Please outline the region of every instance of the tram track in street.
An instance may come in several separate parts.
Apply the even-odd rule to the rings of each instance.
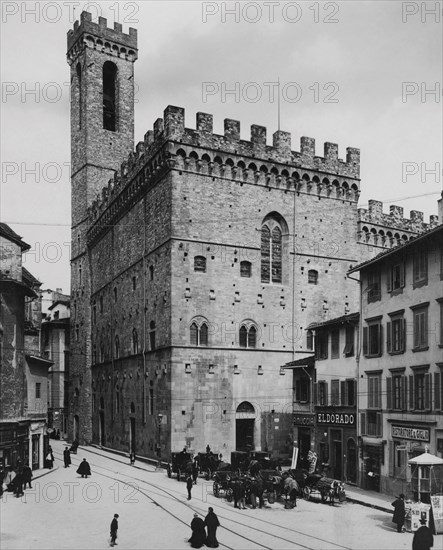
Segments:
[[[349,550],[353,550],[351,548],[296,529],[277,524],[273,522],[260,518],[248,517],[250,521],[268,525],[308,538],[327,545],[328,550],[334,549]],[[257,527],[242,522],[222,514],[218,513],[218,517],[227,521],[237,524],[242,527],[267,536],[272,537],[291,544],[295,548],[310,550],[319,550],[319,546],[315,545],[311,546],[269,532]],[[135,482],[142,483],[161,492],[169,498],[183,505],[187,508],[202,515],[202,511],[194,506],[186,503],[169,491],[158,485],[131,475],[125,474],[103,466],[94,465],[96,468],[126,477]],[[98,474],[118,482],[132,487],[177,520],[189,527],[189,524],[171,512],[152,497],[143,491],[136,483],[126,482],[106,474]],[[230,532],[234,535],[265,549],[270,550],[274,549],[235,531],[223,525],[222,528]],[[127,465],[124,461],[112,458],[111,459],[123,465]],[[111,458],[91,451],[91,453],[104,458]],[[224,543],[223,546],[231,550],[235,550]],[[165,498],[157,492],[156,496]],[[154,473],[147,470],[141,469],[148,473]]]

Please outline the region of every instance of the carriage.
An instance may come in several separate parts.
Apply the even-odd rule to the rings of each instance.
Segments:
[[[213,475],[213,493],[215,497],[219,497],[224,496],[228,502],[232,502],[233,498],[233,492],[232,481],[235,481],[239,479],[238,472],[230,470],[217,470]]]
[[[213,474],[219,467],[222,461],[218,457],[218,453],[207,452],[205,453],[198,453],[196,458],[198,465],[200,473],[204,474],[206,480],[210,480]]]
[[[305,498],[307,500],[314,496],[320,497],[322,502],[328,502],[333,505],[335,500],[342,502],[346,499],[344,488],[344,484],[340,481],[325,477],[320,474],[309,474],[307,470],[303,469],[296,470],[290,469],[287,473],[290,477],[296,481],[298,486],[298,496]]]
[[[192,475],[192,459],[191,454],[183,450],[183,451],[177,453],[173,452],[171,455],[171,461],[167,465],[167,474],[170,479],[173,473],[177,475],[177,480],[185,479],[187,475]]]

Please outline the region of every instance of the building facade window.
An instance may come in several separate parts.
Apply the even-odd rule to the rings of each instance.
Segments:
[[[403,262],[400,262],[389,267],[388,274],[387,288],[388,292],[393,292],[397,291],[401,289],[405,286],[405,266]]]
[[[366,411],[366,432],[364,435],[375,437],[382,437],[382,415],[380,412],[370,411]]]
[[[431,410],[431,375],[428,371],[428,367],[420,367],[418,368],[414,368],[414,374],[409,377],[410,394],[409,395],[409,409],[419,411]]]
[[[338,328],[334,328],[331,332],[331,357],[332,359],[337,358],[339,358],[340,352],[340,332]]]
[[[208,346],[208,326],[206,323],[198,324],[195,322],[191,324],[190,331],[190,341],[191,345],[196,346]]]
[[[240,347],[247,348],[255,348],[257,343],[257,333],[256,326],[252,325],[248,327],[245,325],[241,325],[239,332],[239,343]]]
[[[308,273],[308,283],[317,285],[318,283],[318,271],[314,270],[309,270]]]
[[[381,299],[381,276],[380,271],[376,270],[368,271],[368,280],[367,291],[368,303],[377,301]]]
[[[346,341],[344,350],[344,354],[346,357],[350,357],[354,355],[354,340],[355,330],[354,326],[350,325],[346,325]]]
[[[368,324],[369,325],[363,328],[363,352],[364,356],[369,357],[377,357],[381,356],[382,352],[382,330],[381,317],[380,320],[367,321]]]
[[[251,266],[252,268],[251,262],[246,261],[242,261],[241,263],[240,261],[240,276],[250,278],[251,276]]]
[[[406,338],[406,321],[403,317],[403,312],[396,314],[389,314],[391,320],[387,324],[387,352],[390,354],[396,354],[405,352]]]
[[[132,342],[133,354],[138,354],[139,351],[138,334],[137,330],[134,328],[132,332]]]
[[[109,61],[106,61],[103,66],[103,128],[106,130],[116,132],[117,116],[117,66],[113,63]]]
[[[331,381],[331,404],[332,406],[336,406],[340,405],[340,381],[337,379],[335,379]]]
[[[421,305],[417,307],[413,307],[413,351],[422,351],[427,350],[429,345],[428,340],[428,304],[424,305]]]
[[[40,399],[41,397],[41,383],[39,382],[38,381],[35,385],[35,395],[36,399]]]
[[[413,287],[416,288],[427,284],[428,280],[428,254],[426,250],[417,251],[413,258]]]
[[[368,409],[381,409],[381,374],[368,374],[367,378],[368,388]]]
[[[261,229],[261,282],[266,283],[281,283],[282,279],[282,232],[280,227],[276,220],[266,220]]]
[[[328,332],[325,330],[320,330],[316,332],[315,345],[316,359],[320,360],[328,358]]]
[[[205,273],[206,271],[206,258],[203,256],[195,256],[194,259],[194,271],[196,272],[200,272]]]
[[[312,351],[314,348],[314,337],[313,332],[312,330],[308,330],[307,333],[307,350],[308,350]]]
[[[326,381],[319,381],[317,386],[318,396],[318,404],[323,406],[327,406],[328,404],[328,385]]]
[[[387,376],[386,381],[387,409],[391,410],[403,410],[406,408],[407,396],[407,378],[405,377],[403,372],[393,372],[392,377]]]
[[[304,375],[300,375],[300,377],[295,380],[295,398],[296,402],[304,402],[302,403],[310,402],[310,380],[308,376]]]

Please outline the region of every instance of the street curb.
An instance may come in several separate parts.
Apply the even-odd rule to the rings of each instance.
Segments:
[[[349,497],[347,495],[346,499],[347,501],[358,504],[381,511],[388,513],[393,513],[393,510],[374,504],[371,504],[355,498]]]
[[[48,471],[43,472],[38,475],[32,477],[32,480],[38,479],[47,475],[59,469],[59,466],[53,466],[53,468],[52,469],[48,469]]]
[[[118,462],[122,464],[131,465],[126,462],[111,456],[107,456],[100,453],[92,449],[102,450],[111,454],[114,454],[123,458],[129,458],[125,453],[111,449],[100,447],[95,445],[91,445],[83,449],[88,451],[92,453]],[[136,458],[145,465],[148,466],[154,467],[156,472],[156,464],[153,460],[153,463],[147,461],[152,459],[146,459],[138,457]],[[140,470],[145,471],[151,472],[151,470],[147,470],[139,465],[133,464],[132,467]],[[162,462],[162,469],[166,469],[166,463]],[[77,447],[80,449],[82,447]]]

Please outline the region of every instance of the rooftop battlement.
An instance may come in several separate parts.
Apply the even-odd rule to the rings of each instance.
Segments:
[[[113,29],[107,27],[107,18],[99,17],[98,23],[93,22],[91,13],[83,11],[80,17],[80,21],[75,21],[73,30],[69,30],[67,34],[67,44],[68,58],[70,57],[70,53],[79,41],[91,48],[99,49],[108,53],[123,56],[127,55],[132,57],[137,58],[137,30],[133,28],[129,28],[129,35],[122,32],[122,24],[115,22]]]
[[[240,121],[229,119],[224,119],[224,135],[213,134],[213,115],[200,112],[196,114],[196,129],[184,128],[185,111],[182,107],[169,106],[165,109],[163,119],[158,119],[154,125],[154,141],[162,135],[163,139],[177,141],[187,145],[203,147],[228,153],[291,165],[295,168],[299,167],[350,178],[358,179],[360,174],[360,150],[355,148],[347,147],[345,161],[338,157],[338,144],[328,142],[324,143],[323,156],[315,156],[315,138],[301,137],[300,144],[300,152],[291,150],[291,133],[283,131],[274,132],[272,146],[267,145],[267,128],[259,125],[252,125],[250,131],[250,141],[240,139]]]

